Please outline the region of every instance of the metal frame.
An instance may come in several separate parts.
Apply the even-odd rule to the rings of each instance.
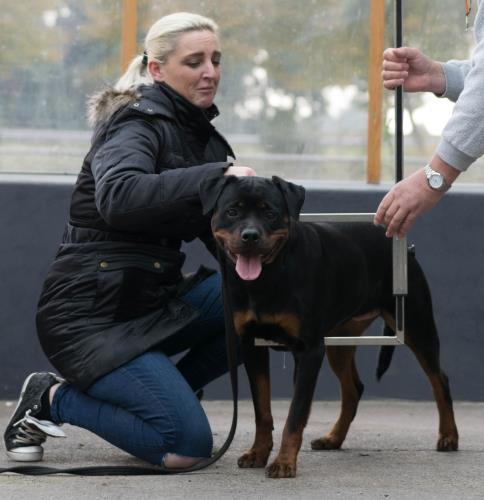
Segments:
[[[393,294],[395,298],[395,336],[328,337],[324,338],[326,345],[404,345],[404,312],[405,298],[408,292],[407,275],[407,260],[408,256],[407,239],[394,237],[392,254],[393,270]],[[395,183],[403,179],[403,88],[400,86],[395,89]],[[309,213],[300,215],[300,221],[311,222],[373,222],[374,213]],[[401,48],[403,29],[402,0],[395,0],[395,46]],[[280,345],[280,344],[256,338],[255,345],[263,346]]]
[[[325,345],[399,345],[404,344],[404,298],[407,293],[408,288],[407,283],[407,243],[406,238],[399,239],[395,237],[393,239],[393,293],[396,299],[395,312],[396,336],[371,336],[349,337],[340,337],[328,336],[324,338]],[[304,222],[373,222],[374,213],[309,213],[300,215],[300,220]]]
[[[328,336],[324,337],[325,345],[349,345],[353,346],[366,345],[400,345],[404,344],[404,298],[408,291],[407,276],[407,241],[405,237],[401,239],[393,237],[393,293],[395,297],[395,314],[396,336],[378,336],[342,337]],[[300,221],[305,222],[373,222],[374,213],[308,213],[300,215]],[[274,342],[263,339],[256,338],[254,342],[255,346],[278,346],[281,344]]]

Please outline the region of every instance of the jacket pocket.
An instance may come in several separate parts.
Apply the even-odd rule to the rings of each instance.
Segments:
[[[117,255],[98,255],[97,264],[97,286],[92,317],[99,321],[127,321],[150,313],[159,308],[168,300],[176,294],[177,284],[181,280],[180,263],[175,260],[167,260],[141,254],[125,254]]]

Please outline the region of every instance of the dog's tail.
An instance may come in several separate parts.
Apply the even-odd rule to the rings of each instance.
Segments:
[[[395,346],[382,346],[379,353],[376,375],[378,382],[390,366],[394,351]],[[394,332],[386,325],[384,326],[383,335],[386,336],[393,336]]]

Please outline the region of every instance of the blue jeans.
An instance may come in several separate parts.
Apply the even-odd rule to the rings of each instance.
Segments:
[[[85,392],[81,392],[71,385],[62,384],[55,393],[51,408],[52,419],[56,423],[69,423],[89,430],[121,449],[139,458],[159,466],[167,452],[194,457],[209,457],[212,449],[212,435],[209,423],[203,409],[194,392],[227,371],[227,364],[220,276],[216,274],[209,277],[182,298],[201,312],[199,319],[162,343],[159,349],[147,352],[99,379]],[[187,353],[174,365],[169,357],[189,349]]]

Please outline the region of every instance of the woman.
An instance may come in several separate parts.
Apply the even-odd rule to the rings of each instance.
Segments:
[[[219,275],[203,268],[186,280],[180,272],[185,256],[180,251],[181,242],[201,238],[210,248],[209,221],[202,213],[198,192],[199,183],[208,176],[255,175],[251,168],[231,166],[226,157],[234,155],[229,145],[209,122],[219,113],[213,103],[220,78],[220,46],[214,21],[190,13],[176,13],[158,20],[147,33],[144,54],[136,57],[114,88],[103,91],[91,98],[89,115],[94,128],[92,147],[85,159],[72,196],[69,220],[61,245],[44,284],[37,313],[37,329],[44,352],[64,379],[50,373],[33,373],[24,382],[19,402],[6,430],[5,440],[8,457],[18,461],[42,460],[45,437],[64,435],[58,425],[65,422],[85,428],[133,455],[151,463],[171,467],[186,467],[211,454],[212,437],[208,421],[194,392],[227,371]],[[175,367],[168,357],[189,349]]]

